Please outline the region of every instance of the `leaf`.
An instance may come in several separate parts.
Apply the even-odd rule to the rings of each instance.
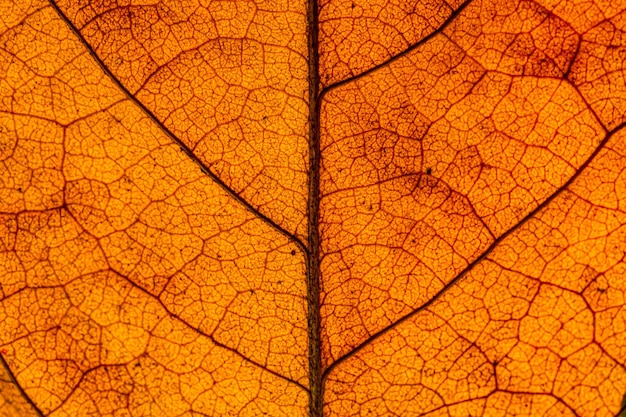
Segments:
[[[616,416],[622,413],[626,379],[626,156],[625,5],[619,2],[466,0],[281,2],[32,0],[0,3],[0,376],[1,416],[169,416],[238,415]]]

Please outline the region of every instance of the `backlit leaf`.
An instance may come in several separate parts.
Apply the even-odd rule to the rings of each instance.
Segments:
[[[626,55],[626,3],[597,0],[419,0],[229,1],[213,0],[0,0],[0,416],[468,416],[621,416],[626,380]]]

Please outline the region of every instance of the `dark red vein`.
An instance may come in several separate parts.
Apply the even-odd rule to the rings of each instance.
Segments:
[[[321,93],[322,97],[330,91],[343,85],[364,77],[382,68],[403,57],[419,47],[443,31],[469,4],[473,0],[465,0],[457,9],[452,11],[451,15],[436,29],[432,32],[407,48],[386,60],[372,67],[365,71],[324,87]]]
[[[39,416],[44,417],[44,414],[26,393],[19,383],[17,381],[15,377],[4,357],[0,353],[0,362],[7,372],[12,382],[16,387],[22,396],[25,400]]]
[[[473,261],[429,300],[390,325],[375,333],[347,353],[336,360],[323,372],[322,380],[324,382],[330,373],[340,364],[391,330],[395,328],[427,308],[445,294],[449,289],[453,287],[477,265],[485,259],[502,241],[537,215],[543,209],[562,193],[575,181],[606,145],[613,135],[626,126],[625,121],[614,129],[607,133],[605,137],[599,144],[593,152],[570,178],[570,179],[527,215],[522,220],[505,232],[499,237],[478,257]]]
[[[203,162],[198,159],[193,153],[191,149],[170,130],[142,103],[132,94],[110,70],[93,49],[91,46],[65,14],[59,8],[54,0],[49,0],[50,5],[76,36],[102,70],[123,93],[132,102],[148,117],[194,162],[200,167],[201,171],[234,199],[244,206],[247,210],[277,231],[295,243],[304,254],[308,253],[306,245],[294,234],[286,230],[256,208],[246,200],[241,197],[238,193],[227,185]]]
[[[321,154],[320,143],[320,108],[321,100],[319,92],[319,82],[318,5],[317,0],[308,0],[307,17],[307,22],[309,100],[309,144],[308,223],[308,251],[306,281],[307,289],[307,317],[309,336],[309,384],[310,394],[309,409],[310,417],[323,417],[323,393],[321,347],[320,287],[320,244],[319,227],[320,171]]]

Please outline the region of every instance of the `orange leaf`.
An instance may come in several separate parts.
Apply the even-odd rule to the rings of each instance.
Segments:
[[[0,416],[312,416],[616,416],[623,412],[626,387],[626,113],[626,3],[582,0],[424,0],[241,1],[105,0],[8,0],[0,10]]]

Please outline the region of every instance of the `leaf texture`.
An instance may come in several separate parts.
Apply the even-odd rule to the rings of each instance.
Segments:
[[[626,384],[626,81],[626,3],[598,0],[326,1],[170,1],[4,0],[0,6],[0,416],[539,416],[617,416],[623,413]]]
[[[296,415],[306,407],[307,354],[296,347],[307,345],[303,256],[297,245],[231,196],[221,184],[207,176],[149,115],[103,72],[77,37],[49,4],[41,3],[23,11],[17,25],[5,32],[5,89],[13,89],[4,102],[2,122],[7,174],[2,177],[14,182],[2,203],[3,269],[2,335],[7,361],[22,389],[45,415],[72,416],[120,413],[128,415],[178,415],[195,411],[210,415],[245,414]]]

